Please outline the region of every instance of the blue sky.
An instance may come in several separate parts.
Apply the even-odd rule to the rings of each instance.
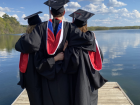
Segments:
[[[138,0],[115,0],[71,0],[69,1],[71,2],[66,5],[65,6],[66,10],[65,19],[66,20],[71,22],[72,20],[68,15],[80,8],[90,12],[95,13],[95,16],[94,16],[88,20],[88,26],[132,26],[136,25],[140,26],[140,7],[139,9],[140,1]],[[43,21],[44,21],[48,20],[49,16],[48,14],[49,14],[48,6],[47,6],[42,3],[46,2],[43,0],[1,0],[0,5],[0,17],[5,13],[6,13],[11,16],[16,17],[20,24],[27,25],[27,21],[26,21],[23,19],[24,17],[36,12],[41,11],[43,12],[40,16],[42,20]]]

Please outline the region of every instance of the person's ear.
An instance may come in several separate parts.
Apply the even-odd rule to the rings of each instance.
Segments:
[[[65,14],[65,9],[63,15],[64,17]]]

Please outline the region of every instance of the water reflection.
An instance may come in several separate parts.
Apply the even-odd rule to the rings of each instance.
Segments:
[[[139,78],[140,72],[140,34],[140,30],[114,30],[112,31],[95,31],[96,37],[101,48],[103,52],[104,56],[103,68],[101,72],[100,73],[106,78],[110,81],[118,82],[125,91],[130,98],[134,103],[135,105],[139,105],[137,104],[140,103],[140,100],[137,98],[140,97],[140,89],[139,91],[140,85],[140,81],[139,83],[140,77]]]
[[[0,35],[0,51],[1,51],[6,52],[4,51],[8,52],[12,52],[11,51],[15,46],[15,44],[20,37],[19,35]],[[1,52],[1,53],[2,53],[3,52]]]
[[[100,46],[102,49],[104,55],[108,54],[108,55],[110,59],[114,59],[120,57],[122,57],[126,52],[125,50],[129,47],[136,48],[140,48],[140,35],[138,31],[138,33],[134,33],[134,34],[126,32],[127,33],[123,33],[124,29],[120,35],[120,30],[117,34],[117,31],[116,33],[112,33],[110,34],[111,31],[106,31],[105,34],[103,30],[101,34],[101,32],[97,32],[95,31],[97,39],[100,45]],[[127,29],[126,31],[128,31]]]
[[[19,61],[19,52],[18,52],[14,50],[15,44],[20,37],[18,34],[18,36],[14,35],[0,35],[0,105],[11,105],[11,104],[13,101],[18,95],[22,90],[18,85],[17,87],[17,84],[19,80],[19,75],[18,71],[19,71],[18,67]]]

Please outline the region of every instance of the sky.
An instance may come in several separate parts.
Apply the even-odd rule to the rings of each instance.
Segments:
[[[88,20],[88,26],[105,26],[109,27],[116,26],[140,26],[140,0],[69,0],[71,1],[67,4],[65,6],[66,13],[64,17],[64,20],[71,22],[72,20],[72,19],[69,15],[79,9],[82,9],[95,14],[95,15]],[[23,18],[34,13],[39,12],[37,11],[42,11],[43,13],[39,15],[42,20],[43,21],[47,21],[49,18],[49,10],[48,6],[44,4],[45,0],[0,0],[0,17],[2,17],[2,15],[6,13],[10,16],[12,16],[16,18],[22,25],[27,25],[27,20],[24,20]]]

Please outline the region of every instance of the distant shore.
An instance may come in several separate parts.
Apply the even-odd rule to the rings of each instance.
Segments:
[[[95,27],[93,26],[89,27],[88,26],[88,30],[92,31],[103,30],[112,30],[125,29],[140,29],[140,26],[129,26],[115,27],[110,27],[96,26]]]

